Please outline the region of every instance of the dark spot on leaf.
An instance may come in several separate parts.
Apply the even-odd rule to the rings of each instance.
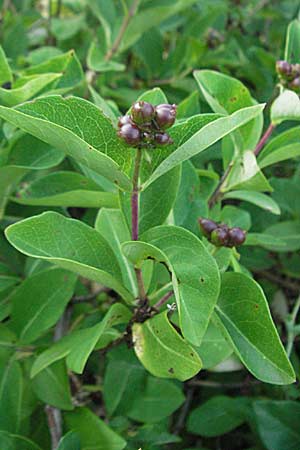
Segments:
[[[230,102],[234,102],[237,101],[237,97],[231,97],[230,100]]]
[[[259,307],[259,305],[257,304],[255,304],[255,309],[258,309]]]
[[[203,277],[200,277],[200,281],[202,284],[205,280]]]
[[[190,353],[190,356],[193,357],[194,357],[194,353]]]
[[[172,368],[171,367],[168,371],[169,373],[174,374],[174,369]]]

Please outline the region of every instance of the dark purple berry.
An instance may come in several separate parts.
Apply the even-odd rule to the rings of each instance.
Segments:
[[[294,79],[294,80],[289,83],[289,88],[297,92],[300,92],[300,78],[299,76]]]
[[[288,77],[290,77],[292,73],[292,65],[286,61],[282,60],[276,62],[276,70],[278,74],[285,78]]]
[[[230,247],[235,246],[239,246],[243,244],[245,242],[246,238],[246,232],[240,228],[239,227],[235,227],[228,230],[228,242]]]
[[[132,121],[130,116],[129,115],[125,115],[121,117],[119,117],[118,122],[118,126],[120,129],[123,125],[128,124],[132,124]]]
[[[198,220],[200,228],[202,232],[206,237],[210,238],[212,231],[216,229],[218,226],[215,222],[209,219],[203,218],[201,218]]]
[[[154,137],[155,142],[157,145],[161,145],[161,146],[165,145],[169,145],[173,143],[173,141],[167,133],[163,132],[161,133],[156,133]]]
[[[212,231],[210,238],[210,240],[214,245],[218,247],[227,246],[228,242],[228,229],[224,227],[220,227],[221,226],[218,227]]]
[[[176,117],[176,109],[175,105],[167,105],[161,104],[163,105],[158,105],[155,109],[155,119],[156,123],[160,129],[165,129],[170,127],[174,124]]]
[[[154,117],[155,111],[153,105],[147,102],[142,101],[138,101],[132,105],[131,112],[132,120],[137,124],[148,124]]]
[[[137,126],[133,124],[129,123],[127,123],[121,127],[118,133],[119,137],[121,137],[128,144],[132,146],[135,146],[139,144],[141,140],[141,134]]]
[[[3,83],[1,87],[4,89],[10,90],[12,88],[12,84],[9,80],[8,82]]]

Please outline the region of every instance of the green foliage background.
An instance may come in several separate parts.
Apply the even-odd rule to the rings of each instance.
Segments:
[[[280,86],[274,65],[279,58],[300,64],[300,41],[299,2],[294,0],[273,1],[255,0],[0,0],[0,399],[0,450],[209,450],[295,450],[300,448],[299,360],[300,256],[300,127],[299,94]],[[117,120],[137,100],[178,104],[176,124],[169,130],[174,144],[144,153],[140,177],[140,241],[131,241],[130,195],[135,151],[117,137]],[[215,248],[200,232],[197,220],[201,216],[248,230],[246,244],[239,249]],[[139,286],[134,273],[141,269],[148,298],[152,307],[169,291],[168,304],[159,305],[159,314],[134,323]],[[267,129],[273,134],[258,148]]]

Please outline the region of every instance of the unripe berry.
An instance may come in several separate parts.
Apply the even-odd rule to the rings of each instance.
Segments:
[[[173,143],[173,141],[167,133],[163,132],[164,133],[156,133],[154,137],[155,142],[157,145],[161,145],[161,146],[165,145],[169,145]]]
[[[133,124],[129,123],[127,123],[121,127],[118,133],[119,137],[121,137],[128,144],[132,146],[135,146],[139,144],[141,140],[141,134],[137,126]]]
[[[205,218],[201,218],[198,220],[200,228],[202,232],[206,237],[210,238],[212,231],[216,229],[219,226],[213,221]]]
[[[276,70],[278,74],[285,78],[288,77],[290,77],[292,72],[292,65],[287,62],[288,61],[281,60],[276,62]]]
[[[229,246],[239,246],[243,244],[245,242],[246,238],[246,232],[240,228],[238,227],[234,227],[228,230],[228,238]]]
[[[119,117],[118,122],[118,126],[120,129],[123,125],[128,124],[132,124],[132,121],[130,116],[129,115],[125,115],[121,117]]]
[[[156,123],[160,129],[165,129],[170,127],[174,124],[176,117],[176,106],[174,105],[170,105],[162,104],[155,107],[155,119]]]
[[[142,101],[138,101],[132,105],[131,112],[132,120],[137,124],[148,124],[154,117],[155,111],[153,105],[147,102]]]
[[[228,242],[228,229],[224,227],[218,227],[212,231],[210,239],[213,244],[218,247],[227,246]]]

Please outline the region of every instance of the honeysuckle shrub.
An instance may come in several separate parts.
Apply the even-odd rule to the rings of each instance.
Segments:
[[[252,2],[191,0],[139,1],[88,0],[82,1],[12,1],[1,1],[0,93],[0,437],[0,450],[64,450],[253,449],[284,450],[300,448],[299,364],[300,253],[299,127],[300,109],[300,27],[295,2]]]

